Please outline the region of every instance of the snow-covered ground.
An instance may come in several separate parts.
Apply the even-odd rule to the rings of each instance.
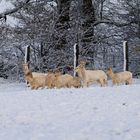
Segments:
[[[94,87],[75,89],[55,89],[31,90],[23,83],[13,83],[1,80],[0,78],[0,140],[140,140],[140,80],[135,81],[133,85],[129,86],[122,85],[113,87],[111,86],[102,88],[98,86]]]

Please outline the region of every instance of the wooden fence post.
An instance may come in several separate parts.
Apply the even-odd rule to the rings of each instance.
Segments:
[[[79,53],[79,48],[78,44],[75,43],[74,46],[74,78],[76,75],[75,69],[78,65]]]
[[[30,46],[26,46],[25,49],[25,58],[24,62],[26,63],[30,61]]]
[[[128,50],[128,46],[127,41],[124,41],[123,44],[123,48],[124,60],[123,69],[124,71],[128,71],[129,69],[129,61]]]

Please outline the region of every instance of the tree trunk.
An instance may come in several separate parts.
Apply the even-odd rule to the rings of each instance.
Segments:
[[[92,26],[95,21],[95,12],[94,7],[92,3],[92,0],[83,0],[82,7],[82,11],[83,25],[82,23],[83,33],[81,43],[82,48],[83,50],[87,50],[85,54],[84,54],[81,56],[85,58],[83,59],[87,59],[87,57],[90,58],[88,57],[94,58],[95,54],[95,49],[93,44],[94,40],[94,27],[92,27]],[[89,62],[93,65],[94,65],[94,61],[93,59],[89,60],[93,62]],[[90,48],[92,49],[89,49]]]
[[[64,51],[67,50],[68,44],[68,43],[67,39],[69,34],[68,31],[69,27],[70,29],[69,23],[70,17],[69,19],[69,14],[70,4],[71,0],[57,0],[57,10],[58,8],[57,14],[57,18],[55,22],[54,21],[54,25],[55,23],[52,36],[52,43],[49,50],[45,49],[44,54],[47,50],[49,54],[49,58],[50,57],[52,58],[49,60],[46,60],[45,63],[49,63],[47,62],[49,61],[50,65],[49,69],[53,69],[64,66],[68,65],[67,60],[67,53],[66,51],[64,56]]]
[[[95,13],[94,8],[92,4],[92,0],[83,0],[82,10],[83,12],[83,37],[82,42],[91,42],[93,39],[94,34],[94,30],[92,26],[92,25],[95,21]]]
[[[58,21],[56,23],[55,28],[56,34],[55,32],[54,39],[56,48],[59,48],[57,49],[64,47],[66,47],[67,42],[66,38],[67,34],[67,31],[69,27],[69,19],[70,21],[69,14],[70,4],[70,0],[58,0]]]

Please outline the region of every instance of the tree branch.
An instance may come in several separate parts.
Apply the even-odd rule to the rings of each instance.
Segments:
[[[135,23],[135,21],[132,21],[128,23],[121,23],[113,21],[105,20],[98,20],[100,21],[95,21],[93,25],[94,26],[96,26],[103,23],[113,25],[119,27],[127,26],[133,23]]]
[[[26,4],[30,2],[30,0],[26,0],[25,2],[14,8],[9,10],[4,11],[6,12],[0,13],[0,19],[3,18],[6,20],[6,16],[12,14],[16,12],[26,5]]]

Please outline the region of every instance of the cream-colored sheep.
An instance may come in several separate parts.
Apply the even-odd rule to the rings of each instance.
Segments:
[[[48,88],[55,88],[53,87],[59,88],[66,87],[71,88],[69,87],[74,87],[78,88],[81,87],[81,82],[79,77],[72,77],[72,76],[67,74],[63,75],[59,72],[54,73],[52,72],[48,72],[47,76],[46,77],[46,84]]]
[[[64,75],[59,73],[55,73],[55,79],[54,84],[56,88],[65,88],[65,87],[69,88],[70,87],[70,83],[73,79],[73,77],[72,76],[68,74],[64,74]]]
[[[132,84],[132,73],[130,71],[126,71],[117,73],[114,73],[110,67],[107,71],[107,74],[111,77],[113,85],[117,84],[118,85],[122,83],[128,84]]]
[[[29,70],[28,63],[24,63],[26,64],[23,64],[23,70],[25,77],[26,77],[27,74],[30,73],[30,72],[32,73],[32,77],[35,78],[41,79],[42,78],[43,80],[45,76],[46,78],[47,74],[45,73],[32,72],[30,70],[30,68]],[[31,85],[28,83],[28,79],[27,82],[28,87]],[[26,79],[26,78],[25,78],[25,79]]]
[[[29,72],[25,74],[25,78],[29,83],[31,87],[31,89],[37,89],[41,87],[44,88],[46,85],[46,76],[42,77],[43,76],[39,77],[40,76],[36,77],[33,77],[32,72],[31,71],[27,71]]]
[[[51,72],[48,72],[47,76],[46,77],[46,86],[51,89],[52,88],[56,87],[55,86],[55,83],[56,77],[55,73]]]
[[[81,81],[79,77],[73,77],[73,79],[71,79],[70,83],[69,81],[69,87],[71,87],[80,88],[81,86]]]
[[[85,68],[85,64],[83,61],[78,67],[77,66],[75,70],[78,74],[78,76],[81,80],[82,84],[82,86],[86,86],[86,87],[90,85],[91,84],[96,83],[94,82],[99,82],[101,86],[103,86],[107,85],[107,76],[104,71],[100,70],[86,70]]]

